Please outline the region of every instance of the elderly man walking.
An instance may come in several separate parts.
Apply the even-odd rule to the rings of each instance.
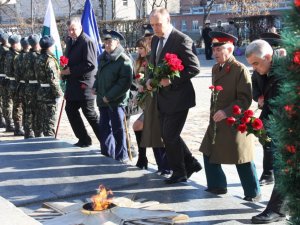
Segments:
[[[234,43],[238,40],[235,36],[222,32],[216,32],[212,31],[210,35],[212,39],[213,53],[217,63],[212,67],[212,85],[217,86],[222,86],[223,90],[218,96],[217,102],[211,102],[210,122],[199,150],[203,153],[207,184],[207,191],[216,194],[223,194],[227,193],[227,182],[226,177],[222,169],[221,164],[235,164],[238,172],[245,195],[244,200],[249,201],[256,201],[260,200],[261,195],[259,183],[257,178],[256,169],[253,161],[254,153],[254,143],[252,137],[232,129],[226,122],[226,118],[231,116],[233,106],[237,105],[245,111],[250,107],[252,100],[252,91],[250,74],[246,66],[236,60],[233,55],[234,47]],[[214,104],[216,104],[216,110],[214,111]],[[215,137],[215,143],[212,142]],[[216,131],[214,128],[216,125]]]

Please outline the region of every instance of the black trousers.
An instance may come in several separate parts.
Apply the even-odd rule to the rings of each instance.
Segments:
[[[212,50],[211,43],[205,43],[205,53],[207,61],[208,59],[212,59]]]
[[[170,114],[161,113],[161,125],[162,137],[165,145],[167,157],[168,162],[170,167],[173,171],[173,176],[186,176],[186,170],[189,165],[187,164],[193,162],[194,160],[191,153],[183,140],[180,135],[186,120],[188,112],[188,110],[183,111]]]
[[[268,175],[272,175],[273,173],[274,155],[274,151],[271,145],[274,143],[268,142],[263,146],[263,174]]]
[[[87,144],[91,143],[91,138],[88,134],[80,114],[79,109],[81,109],[84,115],[91,126],[94,132],[98,139],[99,141],[99,135],[100,131],[99,126],[99,117],[96,112],[95,108],[95,104],[94,100],[84,100],[80,101],[66,101],[66,106],[65,110],[73,131],[75,135],[79,140],[80,141]]]

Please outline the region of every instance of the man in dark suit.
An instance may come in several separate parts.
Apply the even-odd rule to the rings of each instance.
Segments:
[[[274,52],[272,48],[268,42],[264,40],[255,40],[248,45],[246,49],[245,54],[247,61],[260,76],[266,76],[266,82],[263,89],[264,97],[264,103],[262,107],[262,113],[261,117],[265,118],[265,120],[269,120],[269,117],[272,113],[275,107],[270,104],[270,100],[276,97],[279,93],[279,89],[280,85],[284,82],[284,79],[280,78],[275,74],[273,62],[278,60],[278,57],[285,57],[279,52]],[[269,201],[265,210],[261,213],[255,216],[253,216],[251,220],[253,224],[268,224],[279,221],[285,220],[284,201],[284,197],[282,193],[278,191],[278,183],[279,169],[275,167],[274,172],[275,184]],[[276,145],[272,142],[270,145],[271,151],[279,150]]]
[[[92,127],[97,137],[99,137],[99,128],[98,124],[99,118],[95,110],[95,95],[92,94],[92,87],[94,83],[97,70],[97,64],[96,45],[82,30],[81,21],[79,17],[74,17],[67,22],[69,38],[66,44],[66,49],[65,54],[69,61],[67,67],[61,72],[62,78],[67,80],[65,93],[66,105],[66,112],[75,136],[80,140],[75,145],[79,147],[89,147],[92,143],[91,137],[89,136],[85,127],[79,111],[80,108]]]
[[[150,62],[154,65],[161,63],[166,53],[172,53],[177,55],[182,61],[184,68],[180,75],[180,78],[168,79],[162,79],[160,83],[161,87],[158,92],[158,107],[161,118],[161,126],[162,136],[166,149],[168,161],[173,172],[172,176],[165,181],[168,184],[180,182],[185,182],[193,173],[201,170],[202,168],[198,161],[193,157],[185,143],[180,136],[188,114],[189,108],[195,106],[195,93],[192,83],[190,79],[198,74],[200,70],[199,60],[193,51],[193,41],[186,35],[175,29],[170,22],[170,16],[167,10],[163,8],[155,8],[150,15],[150,23],[153,28],[155,35],[152,40]],[[147,88],[151,90],[151,78],[147,82]]]

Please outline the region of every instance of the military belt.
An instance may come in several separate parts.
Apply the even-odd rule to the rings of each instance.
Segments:
[[[43,87],[50,87],[50,84],[40,84],[42,88]]]
[[[0,77],[6,77],[6,74],[0,74]]]
[[[20,80],[20,83],[25,83],[25,81],[24,80]]]
[[[39,82],[36,80],[29,80],[29,84],[37,84]]]
[[[9,77],[10,80],[15,80],[15,78],[13,77]]]

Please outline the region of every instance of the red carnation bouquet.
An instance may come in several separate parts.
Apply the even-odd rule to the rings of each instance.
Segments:
[[[236,129],[240,132],[243,133],[247,132],[247,135],[252,134],[254,134],[259,140],[261,144],[264,144],[271,141],[271,138],[268,137],[262,121],[258,118],[254,117],[254,112],[251,110],[245,110],[243,113],[241,109],[238,105],[234,105],[233,108],[233,117],[231,117],[227,118],[227,124],[234,127]]]
[[[155,68],[152,64],[149,64],[148,67],[149,71],[153,73],[153,78],[151,84],[152,88],[156,89],[160,87],[160,81],[163,79],[168,79],[172,80],[176,77],[180,78],[180,72],[185,68],[182,64],[182,60],[178,58],[179,57],[175,54],[170,53],[166,53],[162,63],[157,65]]]
[[[143,105],[146,98],[146,96],[150,95],[153,96],[153,92],[157,91],[161,87],[160,82],[163,79],[168,79],[172,80],[176,77],[180,78],[180,72],[185,68],[182,64],[182,60],[180,60],[176,54],[166,53],[162,63],[157,65],[156,67],[149,63],[147,68],[149,72],[153,74],[153,77],[151,83],[152,89],[151,91],[147,90],[146,84],[146,80],[145,79],[141,79],[139,83],[143,86],[143,90],[138,93],[137,98],[138,103],[141,107]]]

